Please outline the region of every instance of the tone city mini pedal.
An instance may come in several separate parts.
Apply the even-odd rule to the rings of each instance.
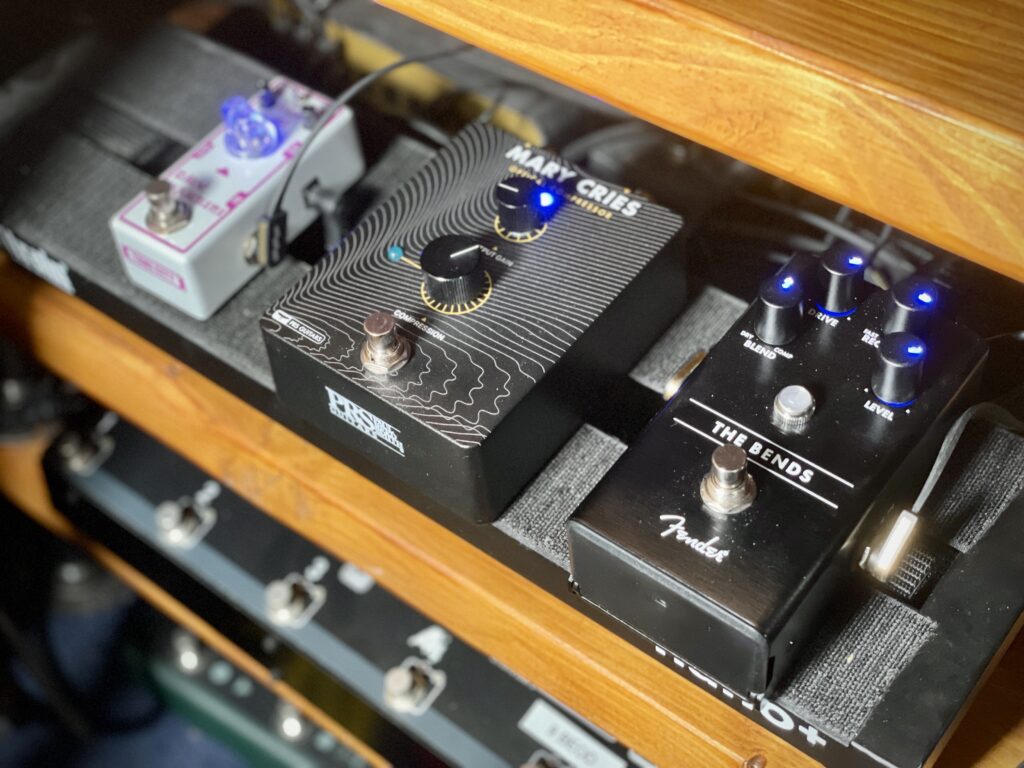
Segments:
[[[127,276],[137,285],[197,319],[205,320],[274,258],[263,252],[272,249],[276,254],[315,219],[318,210],[304,202],[304,192],[313,184],[339,195],[362,175],[364,166],[351,109],[342,107],[326,124],[304,156],[289,185],[282,206],[287,215],[286,231],[259,234],[258,228],[268,220],[292,162],[309,137],[314,122],[331,103],[327,97],[279,76],[250,98],[233,97],[223,102],[221,123],[116,214],[109,224]],[[267,243],[270,238],[281,238],[285,242]]]
[[[625,190],[589,177],[557,157],[489,126],[470,126],[354,230],[338,252],[331,254],[263,316],[263,328],[280,399],[328,436],[327,448],[404,497],[443,507],[475,521],[494,520],[581,424],[589,409],[607,408],[611,382],[625,374],[681,309],[684,299],[683,266],[674,240],[683,227],[680,217]]]

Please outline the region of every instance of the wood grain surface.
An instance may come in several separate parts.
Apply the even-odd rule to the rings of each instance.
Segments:
[[[91,307],[46,285],[8,263],[0,263],[0,331],[23,341],[45,365],[156,437],[275,518],[340,557],[364,568],[389,590],[661,766],[739,766],[755,755],[766,755],[769,766],[810,766],[816,763],[753,722],[496,561]],[[1024,707],[1020,698],[1021,641],[1006,662],[989,682],[995,701],[975,708],[990,715],[955,736],[949,753],[970,763],[940,763],[945,768],[964,764],[1005,765],[1005,755],[1024,752]],[[18,487],[21,483],[0,465],[4,486]]]
[[[165,591],[101,544],[80,533],[51,503],[40,464],[42,455],[53,436],[53,431],[42,431],[23,440],[0,443],[0,494],[6,497],[26,514],[55,535],[81,548],[118,577],[140,596],[248,675],[282,699],[290,702],[307,717],[362,757],[374,768],[386,768],[390,764],[369,747],[287,684],[275,678],[271,672]]]
[[[627,111],[1021,280],[1024,274],[1024,0],[786,0],[552,0],[544,4],[529,0],[380,0],[385,5]]]
[[[93,308],[45,284],[9,264],[0,266],[0,330],[24,341],[44,364],[157,438],[264,511],[336,555],[366,570],[383,586],[484,653],[502,663],[657,764],[664,766],[692,765],[704,768],[736,768],[756,753],[769,756],[773,765],[812,766],[816,763],[763,728],[501,564]]]

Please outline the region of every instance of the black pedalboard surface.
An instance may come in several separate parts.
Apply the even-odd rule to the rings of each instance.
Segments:
[[[493,521],[587,418],[608,405],[610,391],[678,314],[684,303],[683,269],[676,238],[683,224],[679,215],[588,176],[553,155],[488,126],[470,126],[356,228],[337,252],[330,254],[265,314],[262,324],[280,399],[329,436],[341,458],[356,452],[380,467],[387,477],[413,486],[450,510],[475,521]],[[385,338],[375,360],[370,335]]]
[[[120,203],[147,183],[150,144],[179,153],[207,131],[222,98],[250,90],[268,69],[208,40],[165,30],[122,62],[122,77],[88,79],[89,118],[69,122],[63,109],[29,132],[60,139],[37,156],[11,152],[16,190],[4,203],[0,235],[19,263],[77,295],[310,442],[331,452],[534,584],[660,661],[677,676],[665,684],[695,685],[827,766],[916,768],[929,762],[1018,625],[1024,600],[1024,439],[1005,430],[981,430],[979,440],[959,447],[923,515],[924,534],[887,585],[845,569],[862,551],[852,495],[868,500],[864,463],[877,440],[865,534],[908,501],[898,487],[917,485],[942,431],[944,376],[954,377],[976,342],[966,342],[949,358],[939,325],[922,332],[921,394],[908,406],[892,396],[910,383],[915,365],[894,365],[877,382],[882,399],[862,390],[873,388],[872,349],[886,330],[871,326],[867,294],[848,315],[834,303],[845,294],[801,270],[803,301],[791,302],[775,293],[765,335],[793,331],[793,339],[768,341],[746,302],[693,280],[684,299],[677,262],[679,218],[488,128],[474,127],[433,160],[429,145],[403,132],[383,150],[358,186],[359,210],[385,205],[281,305],[309,303],[309,318],[260,328],[256,319],[308,272],[305,262],[289,261],[256,277],[207,322],[194,321],[133,286],[125,277],[105,223]],[[404,644],[430,623],[375,586],[365,596],[341,581],[358,573],[236,499],[214,479],[122,424],[113,436],[114,454],[94,471],[73,471],[55,451],[50,461],[56,499],[78,522],[399,765],[468,761],[432,728],[444,720],[514,764],[542,750],[536,737],[507,736],[476,726],[466,709],[490,713],[455,682],[478,677],[488,687],[493,665],[478,655],[464,668],[457,638],[437,666],[448,676],[428,714],[399,716],[383,702],[384,674],[420,651]],[[634,483],[638,503],[622,508],[623,524],[648,504],[654,520],[606,537],[608,569],[584,565],[577,546],[576,576],[583,596],[570,590],[567,519],[627,449],[631,455],[658,447],[637,437],[661,407],[665,382],[712,348],[707,372],[699,372],[651,430],[663,430],[664,445],[681,450],[661,495]],[[745,451],[757,494],[747,508],[712,524],[698,499],[715,439]],[[697,607],[723,620],[757,685],[724,664],[712,671],[706,648],[678,635],[678,611]],[[325,600],[302,628],[272,622],[266,604],[268,586],[297,574],[326,590]],[[214,523],[192,547],[176,546],[157,529],[156,513],[202,509],[181,500],[202,500],[217,513]],[[383,343],[386,375],[364,373],[362,355],[369,313],[410,350]],[[803,385],[817,402],[810,417],[798,413],[799,397],[785,401],[784,433],[765,411],[782,385]],[[204,87],[181,100],[179,63],[216,55]],[[741,590],[771,598],[804,565],[809,583],[797,585],[791,607],[757,607]],[[699,164],[674,168],[666,183],[700,198],[708,188]],[[694,596],[710,568],[729,575],[721,606]],[[345,646],[366,661],[364,678],[342,677],[334,665]],[[618,757],[642,765],[574,715],[562,713]],[[810,618],[835,574],[846,574],[821,616]],[[494,683],[494,697],[509,695],[523,716],[534,700]],[[648,468],[627,455],[622,464],[653,475],[671,462],[657,455]],[[636,578],[628,603],[612,600],[619,576]],[[779,626],[792,625],[795,647],[778,645]],[[320,253],[320,237],[293,255],[309,260]],[[641,561],[661,547],[665,571]],[[793,536],[793,562],[773,536]],[[135,126],[139,141],[126,145],[120,125]],[[721,273],[713,281],[735,292],[740,285]],[[685,209],[688,235],[701,212]],[[857,486],[856,491],[829,479],[826,470]],[[508,508],[492,525],[473,523]],[[674,415],[699,430],[664,423]],[[819,565],[808,537],[820,536]]]
[[[766,282],[756,300],[578,510],[570,523],[572,574],[583,596],[737,692],[762,694],[783,677],[819,620],[840,580],[848,576],[858,528],[865,519],[879,520],[894,504],[909,509],[939,446],[985,356],[985,345],[973,332],[949,320],[940,309],[943,296],[938,286],[917,277],[884,293],[862,283],[863,256],[836,250],[822,260],[797,257]]]

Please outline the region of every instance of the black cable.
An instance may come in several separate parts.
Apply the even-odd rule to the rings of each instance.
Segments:
[[[1007,430],[1019,434],[1024,434],[1024,424],[1006,409],[989,402],[983,402],[968,408],[954,423],[947,432],[931,469],[913,505],[912,511],[916,514],[921,514],[928,499],[938,482],[968,425],[975,419],[983,419]]]
[[[356,95],[382,77],[399,68],[416,63],[421,63],[461,53],[470,48],[469,44],[461,44],[453,48],[399,60],[365,75],[347,88],[324,110],[311,130],[309,135],[292,161],[282,184],[274,205],[270,212],[272,218],[281,211],[286,192],[306,152],[332,117]]]
[[[1005,339],[1011,339],[1015,341],[1024,341],[1024,329],[1012,331],[997,334],[992,336],[986,337],[985,341],[990,342]]]
[[[922,265],[934,260],[934,254],[909,242],[906,237],[897,237],[897,231],[890,225],[884,224],[878,232],[856,228],[854,224],[846,224],[845,219],[850,210],[844,206],[839,209],[833,219],[794,204],[772,199],[745,192],[739,198],[761,209],[791,217],[826,234],[826,241],[840,240],[860,249],[868,256],[870,273],[880,287],[887,288],[900,277],[900,272],[914,272]]]
[[[570,162],[578,163],[583,161],[588,153],[594,146],[611,141],[633,133],[649,132],[652,134],[657,130],[652,126],[640,120],[627,120],[622,122],[612,123],[579,136],[563,146],[559,153],[561,157]]]
[[[875,243],[869,254],[867,254],[868,264],[872,263],[879,253],[888,242],[892,236],[894,230],[892,226],[885,223],[875,238]]]

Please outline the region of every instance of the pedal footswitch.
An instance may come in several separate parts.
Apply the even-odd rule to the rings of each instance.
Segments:
[[[986,355],[984,342],[967,328],[926,308],[935,294],[921,282],[872,293],[853,276],[865,261],[856,254],[822,260],[799,255],[766,283],[758,299],[732,327],[569,520],[571,573],[582,597],[737,693],[751,696],[771,691],[794,659],[863,544],[859,539],[894,505],[910,503],[919,489],[947,427],[966,401]],[[903,330],[908,314],[925,339]],[[901,320],[897,332],[886,332],[894,315]]]

